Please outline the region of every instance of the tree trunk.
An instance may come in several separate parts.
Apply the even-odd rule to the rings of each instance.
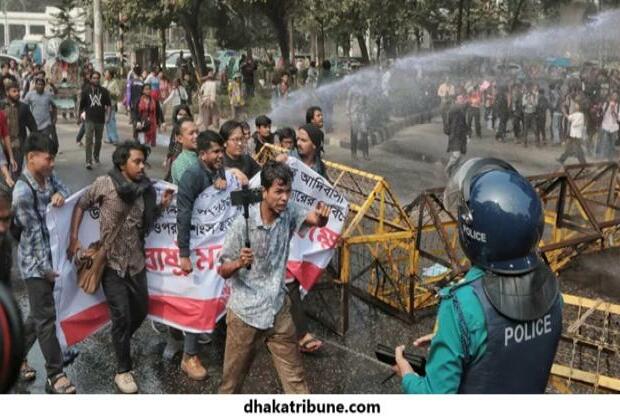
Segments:
[[[166,28],[163,28],[163,27],[159,29],[160,41],[160,65],[164,68],[165,68],[166,60],[166,48],[167,44],[166,33]]]
[[[324,27],[322,23],[320,23],[319,30],[317,36],[318,61],[317,66],[318,67],[320,67],[320,65],[325,59],[325,36]]]
[[[471,7],[471,0],[467,0],[466,17],[466,32],[465,39],[468,40],[471,38],[471,21],[470,17]]]
[[[346,57],[350,57],[351,44],[350,39],[350,35],[346,35],[348,36],[343,37],[342,42],[343,52],[343,56]]]
[[[287,15],[288,10],[286,0],[283,0],[279,2],[262,2],[256,3],[256,6],[261,13],[269,20],[274,28],[281,53],[283,59],[288,62],[291,46],[289,42],[288,20]]]
[[[510,32],[512,33],[516,31],[519,21],[520,13],[523,6],[525,2],[525,0],[520,0],[515,11],[513,18],[511,22]]]
[[[362,58],[363,65],[364,64],[368,64],[370,61],[369,55],[364,36],[361,34],[357,34],[356,37],[361,52]]]
[[[294,36],[294,32],[293,30],[294,26],[293,19],[291,16],[288,21],[288,28],[289,44],[290,54],[289,59],[290,63],[294,64],[295,62],[295,57]]]
[[[196,69],[201,77],[206,75],[206,65],[204,57],[204,49],[203,45],[204,35],[202,31],[202,26],[199,21],[200,1],[196,1],[197,5],[192,6],[191,12],[183,13],[180,17],[179,22],[184,30],[187,43]]]
[[[462,21],[463,17],[463,6],[464,0],[459,0],[458,7],[457,17],[456,28],[456,44],[459,45],[461,44]]]

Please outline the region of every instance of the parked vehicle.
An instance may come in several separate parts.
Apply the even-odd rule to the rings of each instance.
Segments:
[[[183,51],[183,59],[192,58],[191,53],[187,50],[174,50],[168,53],[166,58],[166,62],[165,66],[167,70],[173,70],[177,69],[177,61],[180,55],[180,51]],[[216,62],[213,57],[209,54],[205,54],[205,62],[206,66],[217,71],[217,67]]]

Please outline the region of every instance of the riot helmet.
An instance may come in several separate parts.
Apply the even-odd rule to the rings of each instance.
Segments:
[[[542,202],[532,185],[512,166],[503,160],[492,158],[475,158],[467,161],[455,172],[446,189],[444,199],[447,206],[458,209],[458,227],[460,244],[465,254],[473,264],[498,274],[509,275],[520,275],[534,270],[542,262],[536,248],[543,234],[544,218]]]

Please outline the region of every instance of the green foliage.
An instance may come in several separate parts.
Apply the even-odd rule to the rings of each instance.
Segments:
[[[58,12],[52,15],[53,17],[52,25],[53,25],[51,38],[71,39],[78,43],[82,49],[86,45],[82,40],[85,31],[78,29],[73,16],[70,13],[73,9],[81,7],[76,0],[62,0],[57,6]],[[83,12],[79,15],[83,17]]]

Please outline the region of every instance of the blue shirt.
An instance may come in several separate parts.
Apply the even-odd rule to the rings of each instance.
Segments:
[[[273,327],[275,317],[282,307],[287,290],[285,283],[286,264],[288,260],[290,241],[294,232],[301,228],[306,218],[306,212],[300,207],[293,203],[289,202],[288,206],[276,219],[271,225],[264,224],[260,212],[260,204],[250,206],[249,228],[250,244],[254,254],[254,261],[250,270],[243,268],[239,269],[230,279],[231,294],[228,303],[228,308],[247,324],[258,329],[265,330]],[[246,237],[246,221],[241,212],[238,217],[234,220],[226,235],[220,259],[223,263],[238,259],[241,248],[245,247]]]
[[[450,288],[445,288],[440,291],[440,295],[447,298],[442,299],[438,310],[436,334],[431,341],[426,368],[426,376],[420,376],[414,373],[409,373],[403,376],[401,386],[404,392],[408,394],[438,394],[457,393],[465,366],[465,356],[460,338],[460,332],[457,315],[454,306],[454,299],[449,297]],[[470,283],[484,275],[484,271],[477,267],[472,267],[463,280],[465,284],[457,288],[454,292],[460,304],[470,337],[470,360],[474,363],[481,358],[486,349],[487,332],[484,311]]]
[[[36,181],[28,169],[24,169],[23,174],[27,181],[36,190],[38,205],[35,209],[32,190],[22,179],[18,179],[13,190],[13,210],[19,224],[23,227],[18,248],[18,264],[23,279],[35,277],[40,278],[52,270],[51,251],[49,239],[49,233],[46,226],[42,226],[41,218],[45,223],[47,207],[53,195],[58,192],[66,199],[70,193],[66,186],[53,174],[45,179],[45,184],[42,188]]]

